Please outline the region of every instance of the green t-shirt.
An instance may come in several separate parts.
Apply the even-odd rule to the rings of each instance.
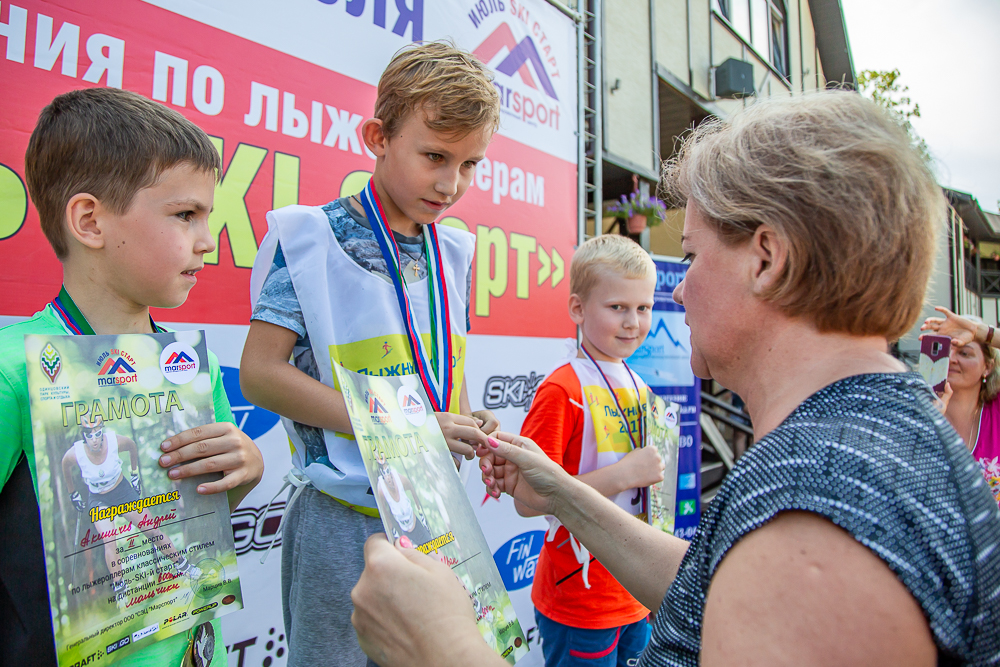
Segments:
[[[24,342],[25,334],[69,334],[50,305],[27,320],[0,329],[0,492],[9,479],[23,452],[26,457],[37,495],[37,480],[29,409]],[[187,633],[180,633],[150,646],[115,663],[124,667],[174,667],[181,664],[188,641]],[[216,421],[235,423],[229,402],[224,390],[218,357],[208,352]],[[222,667],[228,663],[219,621],[213,620],[216,639],[212,665]]]

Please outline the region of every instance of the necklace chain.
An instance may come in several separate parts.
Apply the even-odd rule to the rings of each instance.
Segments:
[[[406,249],[402,247],[402,244],[397,243],[397,248],[415,264],[413,269],[415,277],[419,277],[419,262],[421,255],[419,249],[416,256],[409,253]],[[352,195],[351,199],[357,201],[358,205],[363,208],[359,195]],[[390,233],[395,233],[391,229]]]
[[[982,407],[978,407],[973,413],[973,417],[969,432],[969,438],[966,442],[967,448],[970,452],[974,451],[977,443],[973,439],[973,434],[975,433],[978,440],[978,431],[977,427],[980,421],[978,417],[981,413]]]

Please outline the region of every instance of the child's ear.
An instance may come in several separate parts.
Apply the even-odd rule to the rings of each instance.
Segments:
[[[577,294],[574,293],[569,296],[568,307],[570,318],[576,325],[580,325],[584,322],[583,302]]]
[[[102,208],[99,199],[88,193],[78,193],[68,200],[65,213],[66,221],[69,232],[77,241],[86,247],[94,249],[104,248],[105,238],[101,228],[99,212]]]
[[[385,156],[387,139],[383,131],[383,124],[381,119],[375,118],[370,118],[363,123],[362,128],[362,136],[368,150],[376,156],[376,158]]]

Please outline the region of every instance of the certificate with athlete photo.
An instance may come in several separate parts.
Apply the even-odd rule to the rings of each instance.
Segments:
[[[679,423],[679,405],[675,403],[668,403],[650,390],[647,395],[647,446],[654,446],[659,452],[664,464],[664,477],[662,482],[648,487],[648,521],[650,525],[663,531],[674,534],[680,428]]]
[[[203,331],[140,335],[72,336],[28,335],[25,339],[30,406],[51,611],[59,665],[107,665],[148,645],[243,607],[226,494],[199,495],[197,484],[220,477],[219,473],[174,482],[158,464],[161,442],[181,431],[214,422],[213,391]],[[209,653],[215,637],[201,628],[194,639]]]
[[[450,566],[469,592],[483,639],[511,665],[528,653],[528,646],[510,600],[436,419],[428,410],[429,402],[416,376],[377,377],[354,373],[334,364],[377,504],[387,535],[441,560]]]

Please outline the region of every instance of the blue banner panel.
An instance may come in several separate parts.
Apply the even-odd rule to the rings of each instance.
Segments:
[[[693,537],[700,518],[701,467],[700,396],[700,379],[694,376],[690,364],[690,331],[684,321],[684,308],[673,301],[672,291],[683,279],[688,265],[681,263],[655,259],[657,278],[652,325],[646,340],[627,361],[655,392],[666,400],[680,405],[680,446],[678,464],[678,481],[675,535],[688,540]]]

